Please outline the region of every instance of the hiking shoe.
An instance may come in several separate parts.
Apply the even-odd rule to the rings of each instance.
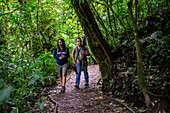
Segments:
[[[62,85],[61,92],[65,92],[65,87],[63,86]]]
[[[77,83],[75,86],[76,89],[79,89],[79,85]]]
[[[85,86],[86,88],[90,86],[89,85],[88,83],[85,83]]]

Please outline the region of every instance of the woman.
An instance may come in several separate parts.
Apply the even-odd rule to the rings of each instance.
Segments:
[[[56,60],[56,67],[57,67],[60,79],[62,85],[61,92],[65,92],[66,75],[67,74],[68,62],[68,58],[70,57],[69,53],[69,49],[65,46],[65,42],[64,39],[60,38],[59,40],[58,38],[57,46],[54,50],[54,55],[53,55]]]

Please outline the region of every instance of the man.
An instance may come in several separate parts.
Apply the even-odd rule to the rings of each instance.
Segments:
[[[86,87],[90,86],[89,85],[88,82],[89,84],[89,78],[87,70],[88,63],[87,62],[87,57],[85,57],[89,55],[89,51],[86,45],[83,52],[82,47],[83,47],[81,38],[77,38],[76,40],[77,44],[78,45],[73,48],[72,57],[73,62],[74,66],[76,66],[77,71],[76,76],[75,88],[79,89],[80,79],[82,66],[81,62],[82,63],[81,59],[82,61],[82,56],[84,53],[84,62],[83,66],[84,64],[84,69],[82,70],[84,70],[85,86]],[[75,58],[76,55],[76,60]]]

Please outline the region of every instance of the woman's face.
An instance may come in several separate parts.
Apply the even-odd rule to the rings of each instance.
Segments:
[[[59,46],[62,46],[63,44],[62,40],[59,40],[58,42]]]

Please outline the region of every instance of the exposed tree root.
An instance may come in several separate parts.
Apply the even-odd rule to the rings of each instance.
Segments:
[[[127,105],[113,98],[110,98],[104,95],[104,97],[108,98],[115,101],[120,104],[126,107],[130,112],[135,113],[135,111],[134,111],[127,106]]]
[[[49,98],[52,103],[55,104],[55,108],[53,113],[58,113],[58,105],[56,101],[54,100],[52,96],[48,95]]]

